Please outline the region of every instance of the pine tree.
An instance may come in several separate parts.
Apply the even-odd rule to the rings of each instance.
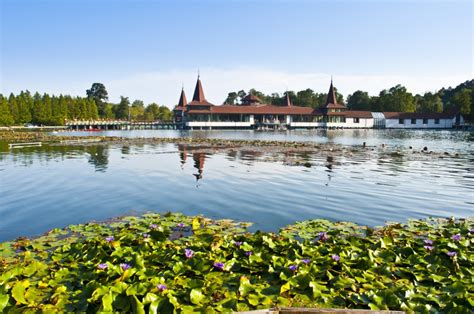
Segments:
[[[34,102],[34,119],[35,123],[42,124],[50,124],[52,115],[51,114],[51,97],[47,94],[45,93],[42,97],[36,94],[35,93]]]
[[[18,104],[17,99],[13,93],[11,93],[8,100],[9,105],[11,114],[13,118],[15,124],[19,124],[20,122]]]
[[[33,100],[29,91],[23,92],[25,91],[21,91],[20,95],[17,97],[18,101],[19,117],[19,122],[22,124],[31,122],[32,120],[31,110],[32,106]]]
[[[36,92],[33,97],[32,117],[32,121],[37,124],[41,123],[40,122],[39,120],[40,118],[40,112],[42,108],[42,103],[43,103],[41,95],[37,92]]]
[[[95,101],[93,99],[89,98],[87,98],[86,101],[87,101],[89,117],[88,118],[92,120],[99,119],[98,108]]]
[[[63,125],[65,121],[67,118],[68,120],[68,109],[66,97],[62,95],[60,95],[59,100],[59,109],[60,115],[62,122]]]
[[[7,126],[14,124],[14,120],[10,110],[9,103],[7,99],[2,95],[0,93],[0,125]]]

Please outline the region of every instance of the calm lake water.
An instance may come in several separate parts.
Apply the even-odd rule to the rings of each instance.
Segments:
[[[255,222],[253,229],[276,231],[283,226],[300,220],[320,218],[349,221],[373,226],[382,224],[386,221],[405,221],[410,218],[441,217],[451,216],[465,217],[474,215],[474,134],[467,132],[443,131],[408,131],[368,130],[265,132],[243,131],[206,131],[183,132],[171,131],[155,131],[107,132],[106,135],[140,137],[175,137],[184,136],[247,139],[310,141],[360,146],[363,141],[377,148],[369,154],[355,154],[351,156],[334,156],[334,161],[329,164],[324,156],[316,154],[299,154],[289,155],[254,152],[195,152],[174,144],[119,145],[78,147],[66,146],[48,146],[9,150],[0,144],[0,241],[10,240],[20,236],[32,236],[41,234],[52,228],[98,220],[106,220],[123,214],[137,214],[147,211],[177,211],[192,215],[201,214],[213,218],[226,218]],[[442,155],[413,158],[409,146],[419,150],[425,146],[436,152],[450,152],[449,156]],[[313,167],[291,165],[295,159],[310,162]],[[387,153],[394,150],[404,151],[403,157]],[[383,142],[389,148],[379,148]],[[76,132],[82,136],[88,132]]]

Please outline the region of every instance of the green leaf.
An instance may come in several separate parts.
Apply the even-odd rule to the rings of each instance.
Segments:
[[[250,294],[249,296],[248,294],[247,300],[251,305],[256,306],[260,303],[259,298],[259,296],[255,294]]]
[[[202,302],[204,298],[204,297],[201,290],[199,289],[192,289],[190,295],[190,299],[193,304],[200,305]]]
[[[286,282],[288,283],[283,284],[280,289],[280,294],[284,294],[283,293],[290,290],[291,289],[290,282]]]
[[[8,294],[4,294],[0,293],[0,312],[4,312],[3,311],[7,305],[9,300],[9,296]]]
[[[134,313],[141,314],[145,314],[144,306],[138,299],[135,295],[133,295],[134,303]]]
[[[28,288],[30,284],[28,280],[25,280],[17,282],[13,287],[12,292],[13,299],[14,298],[17,302],[18,303],[22,304],[26,304],[29,303],[25,300],[24,295],[25,297],[26,288]]]
[[[112,293],[110,292],[106,294],[102,297],[102,311],[107,312],[111,312],[113,311],[113,307],[112,306],[113,300]]]
[[[160,303],[160,300],[156,300],[152,302],[149,307],[149,313],[158,313],[158,307]]]
[[[195,217],[192,221],[192,228],[194,231],[199,230],[201,225],[200,223],[200,219],[197,217]]]

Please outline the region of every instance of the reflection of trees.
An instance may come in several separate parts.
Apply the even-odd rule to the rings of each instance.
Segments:
[[[130,146],[123,146],[122,145],[121,152],[123,155],[127,155],[130,154]]]
[[[109,147],[100,145],[98,146],[92,146],[86,147],[87,152],[90,154],[89,161],[88,160],[89,163],[94,165],[97,172],[104,172],[107,170],[108,162],[108,148]]]
[[[72,157],[80,156],[88,154],[88,162],[95,166],[96,171],[104,172],[107,168],[108,162],[108,146],[97,145],[95,146],[78,146],[56,145],[46,145],[39,147],[28,147],[11,150],[5,154],[0,154],[0,160],[5,160],[9,157],[14,164],[20,164],[23,166],[27,167],[35,163],[47,163],[51,161],[68,159]]]

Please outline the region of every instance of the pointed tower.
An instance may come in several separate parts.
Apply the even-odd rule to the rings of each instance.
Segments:
[[[174,117],[174,122],[177,123],[183,123],[186,109],[187,101],[184,90],[184,86],[183,86],[180,97],[179,102],[175,108],[173,109]]]
[[[206,100],[204,94],[200,78],[200,74],[198,76],[194,92],[192,101],[187,105],[190,106],[196,106],[205,107],[214,106]]]
[[[181,107],[183,111],[185,110],[187,103],[187,101],[184,90],[184,88],[183,86],[181,93],[178,105],[178,107]]]
[[[343,111],[346,109],[345,105],[337,103],[336,91],[333,85],[332,76],[330,86],[325,104],[322,107],[322,109],[327,111],[328,112],[332,111],[333,112],[338,112]]]
[[[326,103],[325,105],[327,106],[329,104],[337,104],[337,100],[335,90],[333,86],[332,76],[331,78],[331,82],[327,98]]]
[[[198,102],[204,102],[205,100],[205,98],[199,74],[198,77],[195,88],[193,98],[192,100]]]

